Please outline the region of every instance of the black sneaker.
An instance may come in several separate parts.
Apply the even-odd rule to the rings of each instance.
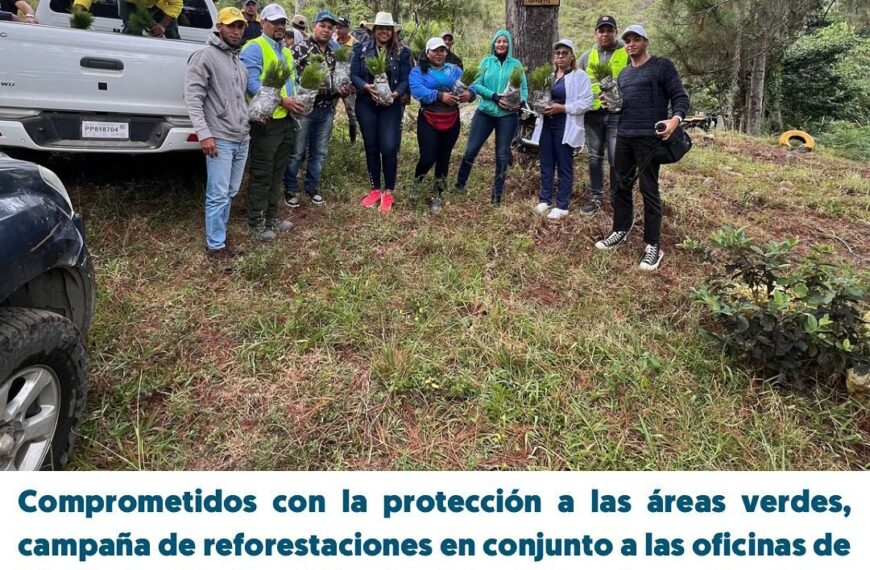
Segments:
[[[322,196],[317,193],[314,194],[309,196],[312,205],[321,206],[324,204],[324,200]]]
[[[293,193],[286,193],[284,199],[286,205],[292,208],[296,208],[300,206],[300,201],[297,194]]]
[[[442,210],[443,206],[443,199],[437,195],[432,198],[431,205],[431,213],[438,214]]]
[[[592,215],[596,213],[601,210],[601,201],[597,200],[591,200],[588,204],[584,206],[580,210],[581,215]]]
[[[627,241],[630,229],[625,231],[614,231],[606,238],[595,243],[595,248],[602,250],[609,250],[621,245]]]
[[[455,185],[454,188],[454,193],[458,195],[463,195],[467,192],[465,186]]]
[[[664,255],[660,245],[647,244],[646,246],[645,253],[639,265],[639,269],[645,271],[654,271],[659,267]]]
[[[492,194],[491,197],[491,205],[497,207],[501,205],[501,201],[502,197],[500,194]]]

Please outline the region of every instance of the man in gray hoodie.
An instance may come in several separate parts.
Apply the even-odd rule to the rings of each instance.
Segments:
[[[184,95],[189,114],[206,159],[207,175],[205,198],[205,225],[207,258],[219,262],[233,256],[236,252],[229,248],[227,242],[227,228],[232,200],[239,190],[248,153],[250,128],[245,97],[247,71],[238,56],[246,24],[244,16],[238,8],[228,6],[219,12],[216,32],[210,36],[206,47],[190,55],[186,72]]]

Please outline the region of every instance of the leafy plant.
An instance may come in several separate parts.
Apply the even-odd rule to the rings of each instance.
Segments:
[[[326,75],[321,65],[316,64],[313,62],[304,68],[299,78],[299,82],[302,87],[311,90],[317,90],[325,80]]]
[[[366,58],[366,65],[369,72],[375,77],[386,72],[386,50],[381,50],[378,56]]]
[[[829,125],[826,133],[822,134],[819,139],[823,146],[830,149],[837,154],[854,160],[865,161],[870,161],[870,125],[861,126],[847,122],[837,121]]]
[[[79,6],[74,5],[70,17],[70,28],[88,30],[93,24],[94,20],[94,16],[88,11]]]
[[[150,11],[144,5],[136,5],[126,22],[129,29],[138,34],[152,29],[156,24],[156,23]]]
[[[532,71],[529,75],[528,80],[530,88],[534,91],[545,91],[550,88],[552,81],[552,67],[549,65],[542,65]]]
[[[523,69],[519,67],[516,67],[512,70],[509,81],[510,86],[516,89],[518,89],[522,86]]]
[[[460,80],[464,85],[469,86],[476,80],[479,70],[479,62],[468,62],[465,66],[462,74]]]
[[[592,67],[592,73],[594,80],[599,82],[609,77],[612,77],[612,70],[609,62],[600,62]]]
[[[812,252],[799,265],[793,265],[789,258],[798,240],[793,238],[759,247],[741,229],[727,228],[713,233],[712,242],[725,256],[723,272],[708,279],[707,286],[692,290],[696,300],[708,310],[719,330],[706,332],[721,342],[730,354],[745,359],[749,364],[778,381],[840,379],[846,370],[870,359],[870,334],[864,320],[869,291],[866,282],[846,268],[834,265],[830,260],[832,249],[813,245]]]
[[[346,46],[342,46],[333,52],[335,58],[337,62],[345,63],[350,61],[351,57],[351,53],[350,49]]]
[[[279,89],[283,87],[292,74],[291,68],[287,65],[281,62],[277,62],[267,66],[265,70],[262,82],[261,82],[263,86],[275,88]]]
[[[314,54],[309,57],[309,63],[318,66],[323,66],[325,63],[325,57],[321,54]]]

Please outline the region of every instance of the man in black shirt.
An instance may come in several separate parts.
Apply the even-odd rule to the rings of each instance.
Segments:
[[[258,6],[258,0],[242,0],[242,9],[246,22],[246,26],[242,40],[242,45],[262,35],[262,27],[259,21]]]
[[[454,38],[452,32],[447,32],[442,33],[441,38],[447,47],[448,51],[445,59],[445,63],[450,63],[464,70],[462,59],[453,51]]]
[[[631,62],[618,77],[618,84],[624,98],[618,126],[615,157],[615,165],[619,182],[614,203],[614,217],[612,234],[595,244],[597,249],[607,250],[617,247],[626,241],[633,224],[632,190],[637,170],[644,204],[644,239],[646,246],[639,268],[645,271],[657,270],[664,255],[660,243],[662,207],[658,184],[659,165],[652,157],[661,140],[667,140],[681,123],[689,109],[690,101],[672,62],[668,59],[650,55],[647,50],[649,43],[647,33],[640,25],[631,25],[621,35]],[[663,131],[655,130],[658,123],[663,125]]]

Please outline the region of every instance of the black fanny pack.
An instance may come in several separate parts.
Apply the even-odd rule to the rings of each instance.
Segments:
[[[682,159],[691,149],[693,145],[692,141],[690,137],[680,125],[671,135],[668,139],[660,142],[656,147],[652,161],[658,164],[670,164],[675,163]]]

